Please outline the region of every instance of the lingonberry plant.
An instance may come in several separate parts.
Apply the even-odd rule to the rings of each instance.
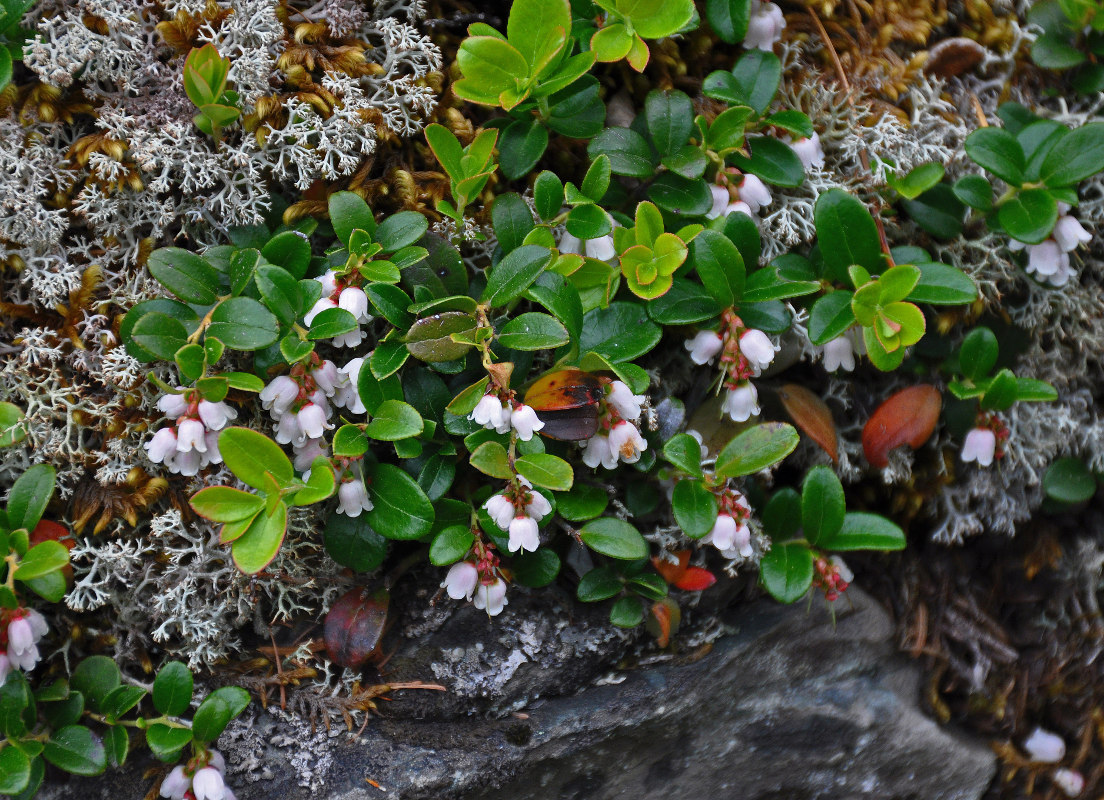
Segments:
[[[904,549],[903,519],[876,514],[862,481],[917,490],[913,462],[943,488],[969,482],[966,505],[1020,463],[1057,508],[1089,499],[1101,461],[1066,446],[1029,459],[1027,409],[1062,400],[1053,371],[1024,355],[1035,322],[1079,292],[1104,170],[1104,123],[994,101],[957,134],[930,133],[919,155],[902,145],[896,117],[859,103],[816,11],[797,19],[764,0],[516,0],[506,15],[473,22],[457,44],[449,108],[434,108],[447,80],[436,45],[409,26],[341,5],[245,0],[239,5],[174,3],[149,33],[162,39],[171,130],[195,146],[165,157],[162,138],[129,125],[130,84],[116,73],[140,38],[101,4],[76,21],[51,7],[26,55],[36,72],[96,97],[44,84],[6,89],[2,99],[21,108],[10,137],[27,145],[5,170],[52,195],[24,231],[3,222],[4,268],[27,277],[31,291],[0,309],[39,326],[60,318],[57,337],[35,326],[3,346],[24,359],[6,373],[19,388],[25,371],[67,412],[64,430],[41,434],[41,403],[0,404],[0,447],[32,439],[53,468],[28,448],[0,519],[0,792],[32,797],[48,763],[84,776],[124,762],[135,729],[163,762],[162,797],[233,798],[214,740],[250,700],[243,688],[217,687],[192,713],[193,673],[183,663],[143,664],[153,685],[141,684],[101,651],[44,674],[40,658],[59,635],[48,604],[105,605],[111,578],[83,531],[46,519],[54,488],[86,505],[90,473],[117,478],[101,507],[131,523],[171,485],[174,520],[200,530],[251,608],[256,587],[311,587],[309,604],[280,600],[277,617],[323,609],[326,658],[359,671],[382,639],[392,592],[430,572],[434,603],[465,601],[492,617],[512,615],[518,596],[558,584],[626,630],[644,626],[659,647],[677,646],[683,612],[720,580],[756,570],[763,590],[782,603],[822,594],[831,607],[855,579],[840,554]],[[1075,71],[1082,92],[1099,89],[1100,4],[1053,0],[1032,9],[1037,65]],[[789,23],[822,34],[840,89],[798,73],[798,46],[778,43]],[[12,76],[29,2],[3,0],[0,9],[0,88]],[[69,207],[82,274],[60,276],[55,242],[33,235],[56,220]],[[62,475],[61,455],[74,439],[114,454],[79,459],[81,475]],[[80,352],[81,378],[43,379],[66,346]],[[56,43],[110,39],[106,58],[55,53]],[[96,436],[79,434],[99,399],[118,394]],[[118,453],[142,436],[141,470],[119,469]],[[103,127],[77,134],[48,125],[98,115]],[[61,141],[66,168],[27,167]],[[702,53],[721,42],[697,70],[679,61],[679,47]],[[125,266],[105,277],[100,258],[122,247]],[[92,563],[74,587],[69,545]],[[195,648],[193,667],[229,653]],[[1028,300],[1014,320],[1003,293]],[[25,202],[18,192],[0,197],[6,211]],[[281,647],[272,639],[277,679],[283,681]],[[105,279],[113,299],[92,301]],[[320,662],[321,645],[295,651]],[[924,114],[951,114],[933,99]]]

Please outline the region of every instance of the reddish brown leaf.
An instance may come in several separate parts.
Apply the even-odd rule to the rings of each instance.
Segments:
[[[671,554],[677,556],[678,562],[673,563],[661,557],[653,557],[652,561],[657,571],[669,584],[674,584],[685,574],[689,560],[690,554],[690,550],[681,550]]]
[[[673,583],[678,588],[687,591],[703,591],[716,583],[716,577],[709,571],[703,568],[695,566],[690,566],[686,570],[684,575]]]
[[[834,463],[838,463],[838,440],[836,428],[829,408],[816,394],[804,387],[796,384],[786,384],[778,391],[778,395],[785,409],[799,429],[820,446],[830,457]]]
[[[924,72],[944,78],[955,77],[973,69],[979,65],[986,55],[986,49],[978,43],[964,37],[955,37],[940,41],[931,48],[923,68]]]
[[[862,437],[864,452],[868,461],[879,469],[888,466],[888,454],[896,447],[907,444],[914,450],[923,445],[931,435],[938,421],[942,400],[941,393],[933,386],[921,384],[897,392],[880,405],[864,426]]]
[[[681,612],[677,603],[669,597],[655,602],[651,607],[645,622],[646,629],[656,640],[658,646],[662,648],[667,646],[671,636],[677,633],[681,619]]]
[[[356,588],[347,593],[332,606],[326,617],[324,625],[324,638],[329,656],[336,663],[352,669],[360,668],[376,648],[384,630],[389,602],[389,594],[384,588],[372,593],[362,588]]]

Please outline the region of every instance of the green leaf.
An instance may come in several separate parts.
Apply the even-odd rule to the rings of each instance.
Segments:
[[[696,539],[703,537],[711,531],[717,519],[718,507],[715,495],[707,489],[699,480],[681,480],[676,485],[673,491],[671,502],[675,520],[688,537]]]
[[[170,661],[160,668],[155,678],[152,689],[152,700],[155,708],[162,714],[170,716],[182,716],[190,706],[194,685],[192,671],[180,661]]]
[[[722,312],[723,308],[705,288],[693,281],[675,278],[669,290],[659,297],[648,302],[648,314],[653,320],[663,325],[679,325],[699,323],[715,318]]]
[[[161,760],[170,762],[178,759],[181,752],[193,739],[192,731],[186,728],[174,728],[162,723],[152,723],[146,730],[146,742],[155,757]]]
[[[272,344],[279,338],[279,322],[275,316],[258,301],[247,297],[234,297],[220,303],[211,314],[211,320],[206,332],[221,341],[228,347],[239,350],[250,351],[259,350]]]
[[[32,531],[41,519],[53,494],[56,474],[54,467],[48,464],[40,463],[32,466],[25,471],[15,480],[9,492],[7,507],[7,521],[9,529],[14,530],[21,528]]]
[[[748,276],[745,286],[742,301],[749,303],[788,299],[815,293],[821,289],[820,281],[793,281],[782,277],[776,267],[771,266],[754,271]]]
[[[652,141],[661,156],[672,155],[687,142],[693,127],[693,108],[689,97],[681,91],[665,91],[653,90],[647,96],[645,103],[645,117]]]
[[[10,83],[13,73],[13,61],[11,51],[5,46],[0,49],[0,89],[2,89]],[[29,762],[28,764],[28,780],[29,778]]]
[[[534,184],[533,193],[536,210],[541,219],[547,221],[557,216],[564,202],[564,190],[562,181],[553,172],[546,170],[539,174]]]
[[[265,506],[263,498],[249,492],[226,486],[213,486],[202,489],[191,497],[190,504],[194,511],[201,516],[216,522],[233,522],[251,518]]]
[[[672,172],[665,172],[658,177],[648,189],[648,197],[659,207],[674,214],[695,216],[707,214],[712,205],[712,196],[704,179],[689,179]]]
[[[561,322],[568,332],[570,340],[577,342],[581,334],[583,323],[583,310],[578,290],[564,277],[554,272],[546,271],[538,277],[537,281],[526,290],[526,297],[544,306]]]
[[[614,558],[626,560],[637,560],[647,558],[649,554],[649,548],[646,541],[636,528],[627,522],[616,518],[607,517],[592,520],[584,524],[580,532],[581,539],[587,546],[599,553]]]
[[[580,186],[581,193],[597,203],[603,198],[607,191],[610,183],[611,171],[609,156],[599,155],[593,162],[588,169]]]
[[[1061,139],[1044,160],[1040,173],[1040,180],[1049,187],[1054,188],[1074,185],[1104,169],[1104,123],[1094,122],[1082,126],[1072,131]]]
[[[287,506],[282,500],[277,502],[271,512],[260,512],[245,532],[232,542],[232,557],[239,570],[248,575],[257,574],[274,559],[286,535]]]
[[[814,218],[820,251],[830,278],[843,281],[851,265],[859,265],[871,273],[881,273],[886,266],[875,221],[860,200],[840,189],[831,189],[819,196],[815,205]]]
[[[760,563],[760,578],[763,585],[773,598],[782,603],[792,603],[804,596],[810,587],[813,576],[813,554],[804,544],[796,542],[773,543],[770,550],[764,554]]]
[[[518,120],[506,127],[499,140],[499,165],[504,175],[511,180],[516,180],[528,174],[535,166],[547,148],[549,138],[548,129],[536,119],[530,118]]]
[[[112,658],[105,656],[91,656],[82,660],[70,676],[70,686],[72,690],[81,692],[91,710],[99,710],[101,702],[114,689],[121,684],[120,671]]]
[[[973,302],[977,297],[977,288],[972,279],[958,268],[935,262],[914,265],[920,270],[920,279],[906,299],[912,302],[922,302],[934,305],[965,305]]]
[[[217,689],[205,698],[193,717],[192,734],[196,741],[204,744],[214,742],[222,733],[228,723],[237,716],[249,705],[250,695],[245,689],[231,686]]]
[[[115,720],[119,719],[132,709],[146,696],[147,692],[144,688],[128,685],[121,685],[113,690],[106,696],[101,704],[103,712],[108,719]]]
[[[1067,36],[1056,33],[1044,33],[1035,40],[1031,47],[1031,57],[1035,64],[1045,69],[1064,70],[1079,65],[1087,60],[1087,55],[1070,44]]]
[[[553,255],[548,248],[536,245],[526,245],[517,248],[508,254],[490,271],[486,286],[480,301],[492,307],[503,306],[520,296],[550,264]]]
[[[323,309],[313,318],[307,335],[308,339],[316,341],[340,336],[357,329],[358,325],[356,318],[347,310],[337,307]]]
[[[891,184],[896,191],[907,199],[914,199],[937,184],[942,180],[945,170],[942,164],[935,162],[928,162],[916,166],[900,179],[893,180]]]
[[[848,512],[844,518],[843,525],[835,534],[823,537],[817,545],[827,550],[844,552],[858,550],[902,550],[906,543],[904,533],[898,526],[881,516],[862,512]]]
[[[100,739],[86,727],[78,725],[70,725],[52,733],[51,737],[44,743],[43,756],[48,762],[61,769],[77,775],[90,776],[99,775],[106,769],[107,761],[106,752]]]
[[[671,438],[663,446],[663,457],[679,469],[693,477],[702,478],[701,461],[701,446],[697,440],[687,433],[681,433]]]
[[[609,502],[609,496],[602,488],[589,484],[576,483],[569,492],[557,494],[557,513],[568,521],[584,521],[598,517],[604,512]]]
[[[998,217],[1001,226],[1014,238],[1027,244],[1037,244],[1046,239],[1053,229],[1058,217],[1058,210],[1056,202],[1051,194],[1043,189],[1026,189],[1004,202],[999,208]]]
[[[219,282],[218,272],[201,256],[180,248],[168,247],[153,251],[148,258],[147,267],[151,275],[173,294],[185,302],[206,305],[214,304],[218,296]]]
[[[955,194],[952,188],[944,184],[939,184],[912,200],[902,200],[902,206],[908,214],[924,231],[943,239],[952,239],[962,234],[965,207]]]
[[[1057,400],[1058,396],[1057,390],[1050,384],[1044,381],[1027,378],[1016,378],[1016,400],[1027,402],[1051,402]]]
[[[374,530],[363,514],[353,518],[335,511],[329,516],[323,529],[323,543],[327,552],[334,561],[357,572],[369,572],[379,567],[385,559],[388,549],[388,540]]]
[[[364,428],[364,433],[367,437],[382,441],[395,441],[420,435],[424,427],[424,422],[421,416],[413,407],[406,403],[398,400],[385,400],[380,404],[368,425]]]
[[[409,296],[398,286],[382,283],[373,283],[365,286],[364,290],[372,305],[380,315],[397,328],[405,331],[413,324],[415,317],[407,310],[411,304]]]
[[[974,131],[966,138],[964,147],[968,156],[976,163],[1013,186],[1019,186],[1023,184],[1026,159],[1022,147],[1014,135],[1007,130],[995,127],[984,127]]]
[[[554,581],[560,572],[561,562],[559,556],[553,551],[547,548],[541,548],[534,552],[528,553],[522,553],[514,557],[511,563],[511,568],[515,581],[525,586],[533,588],[541,588],[550,584]]]
[[[109,765],[118,768],[124,764],[129,750],[129,736],[126,727],[116,726],[107,728],[104,732],[104,743]]]
[[[504,253],[508,253],[522,245],[524,239],[534,227],[532,214],[528,206],[517,193],[509,192],[496,197],[492,206],[492,218],[495,234]]]
[[[131,335],[133,344],[138,346],[142,352],[136,356],[148,354],[154,357],[144,359],[148,361],[159,359],[171,362],[180,348],[187,344],[187,330],[179,320],[162,312],[152,311],[141,316],[133,326]]]
[[[607,235],[612,231],[613,227],[609,216],[603,209],[596,205],[587,204],[575,207],[569,212],[566,222],[567,231],[573,236],[583,240],[592,239]]]
[[[622,583],[616,574],[609,567],[599,567],[589,571],[581,577],[575,594],[579,600],[585,602],[598,602],[617,595],[622,590]]]
[[[267,307],[283,325],[292,325],[303,309],[303,300],[298,281],[291,273],[282,267],[266,264],[257,269],[255,278],[257,287]]]
[[[265,477],[265,473],[271,473],[279,485],[285,486],[295,478],[292,464],[280,446],[263,434],[243,427],[228,427],[221,432],[218,440],[219,450],[226,465],[236,477],[255,489],[266,490],[269,485]]]
[[[562,49],[571,28],[571,12],[568,0],[515,0],[511,6],[507,26],[507,39],[522,55],[531,68],[534,75]]]
[[[379,225],[374,234],[374,238],[382,247],[384,253],[392,253],[417,243],[428,230],[428,221],[424,215],[411,211],[402,211],[385,218]]]
[[[39,577],[26,580],[25,585],[41,597],[49,602],[60,602],[66,593],[68,589],[64,575],[60,572],[51,572]]]
[[[451,361],[462,357],[470,350],[470,345],[453,341],[452,334],[469,334],[477,328],[476,318],[472,314],[458,311],[452,311],[436,314],[419,320],[413,324],[404,339],[406,350],[416,358],[429,363]],[[372,360],[373,374],[377,371],[375,367],[375,356]],[[520,248],[512,253],[507,258],[525,249]],[[376,352],[380,352],[381,343]]]
[[[14,795],[23,790],[31,782],[31,759],[13,745],[0,750],[0,794]],[[11,78],[10,55],[8,59],[7,79]],[[0,70],[0,84],[6,83],[2,70]],[[7,53],[6,49],[0,52]]]
[[[478,103],[498,105],[497,99],[502,93],[516,90],[520,80],[524,80],[530,71],[525,57],[519,50],[507,42],[492,36],[471,36],[463,40],[455,58],[465,78],[453,85],[460,96]]]
[[[519,458],[515,461],[514,466],[518,473],[531,482],[534,486],[550,489],[556,491],[567,491],[571,489],[573,482],[573,471],[571,465],[563,459],[553,455],[544,453],[537,453]]]
[[[645,178],[653,175],[657,160],[651,147],[641,134],[629,128],[606,128],[591,140],[587,148],[588,155],[592,161],[602,154],[608,155],[612,173],[629,177]]]
[[[643,606],[638,598],[625,596],[618,599],[611,608],[609,617],[611,624],[623,628],[634,628],[643,621]]]
[[[422,489],[410,475],[398,467],[390,464],[376,464],[366,468],[366,478],[373,509],[367,512],[367,520],[373,529],[388,539],[402,540],[417,539],[429,533],[433,526],[434,512],[432,504]]]
[[[745,140],[745,132],[747,120],[753,115],[753,110],[746,106],[737,106],[726,110],[717,116],[709,126],[706,136],[706,146],[710,149],[722,154],[741,148]]]
[[[802,523],[801,514],[801,497],[794,489],[787,487],[774,492],[763,510],[761,517],[764,531],[771,537],[772,541],[780,541],[791,538],[796,534]]]
[[[487,475],[504,480],[509,480],[513,478],[513,471],[510,467],[505,447],[497,441],[485,441],[474,450],[470,457],[471,466]]]
[[[320,502],[333,496],[337,488],[336,478],[332,462],[326,456],[318,456],[311,465],[310,475],[306,482],[306,486],[292,494],[288,501],[293,506],[305,506]]]
[[[660,39],[674,34],[690,23],[694,16],[695,10],[692,0],[620,0],[617,4],[619,11],[631,19],[633,26],[640,37],[647,39]]]
[[[846,511],[843,487],[835,473],[828,466],[816,466],[809,470],[804,479],[801,498],[801,518],[806,540],[814,545],[838,532],[843,523]]]
[[[550,315],[534,312],[527,312],[509,321],[502,329],[498,337],[500,344],[508,348],[521,351],[528,351],[554,348],[567,343],[570,338],[566,327]]]
[[[748,25],[751,13],[751,0],[706,0],[706,18],[713,29],[722,40],[730,44],[742,42],[747,33]]]
[[[1097,483],[1093,474],[1081,460],[1076,458],[1063,458],[1055,461],[1048,468],[1043,478],[1042,487],[1047,496],[1061,502],[1073,504],[1087,501],[1096,493]]]
[[[376,225],[373,214],[364,199],[352,192],[343,191],[332,194],[328,201],[329,216],[335,232],[342,244],[348,247],[352,231],[357,229],[364,230],[370,235],[375,233]],[[427,140],[430,134],[427,130]]]
[[[606,308],[593,309],[584,316],[583,329],[580,339],[580,352],[594,352],[615,364],[632,360],[648,352],[658,344],[662,335],[662,328],[649,319],[646,308],[639,304],[627,302],[613,302]]]
[[[976,382],[988,376],[995,365],[999,354],[999,347],[996,337],[990,329],[985,327],[979,327],[970,331],[964,338],[959,353],[959,365],[962,372],[969,379]]]
[[[261,250],[261,254],[267,261],[284,269],[297,280],[301,279],[305,276],[310,263],[311,253],[309,238],[303,231],[289,230],[275,235],[267,242]]]
[[[992,209],[992,187],[989,181],[979,175],[966,175],[954,183],[952,190],[956,197],[966,205],[985,213]]]
[[[744,54],[738,61],[731,73],[721,72],[712,72],[706,79],[703,85],[703,93],[707,96],[727,101],[732,105],[743,105],[750,106],[759,114],[763,114],[769,106],[775,95],[781,82],[782,68],[780,59],[772,53],[755,49]]]
[[[39,543],[30,548],[20,560],[19,565],[14,574],[15,578],[22,581],[28,581],[61,569],[69,564],[69,551],[64,545],[57,541],[47,540]]]
[[[24,416],[20,408],[9,402],[0,402],[0,448],[11,446],[23,440],[26,436],[26,430],[23,424]]]
[[[781,461],[795,449],[800,440],[797,430],[787,423],[768,422],[759,424],[742,432],[732,439],[723,449],[717,459],[716,472],[718,477],[732,478],[755,473]]]
[[[742,256],[735,244],[723,234],[712,230],[704,230],[689,243],[689,260],[709,294],[723,307],[731,307],[743,296],[745,280],[745,266]]]
[[[474,542],[474,536],[470,527],[462,525],[455,525],[444,529],[435,536],[431,544],[429,554],[430,562],[436,566],[448,566],[458,561],[466,555]]]

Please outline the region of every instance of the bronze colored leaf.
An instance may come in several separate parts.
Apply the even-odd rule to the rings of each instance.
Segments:
[[[336,664],[357,670],[366,662],[378,644],[385,626],[390,595],[384,588],[371,593],[361,588],[354,588],[333,604],[326,617],[324,625],[324,639],[329,656]]]
[[[897,447],[907,443],[914,451],[923,445],[931,435],[938,420],[941,409],[942,399],[940,391],[932,385],[921,384],[897,392],[879,406],[864,426],[862,437],[864,452],[869,462],[880,469],[888,466],[888,454]]]
[[[799,429],[820,446],[830,457],[834,463],[838,464],[838,436],[831,412],[823,400],[807,388],[796,384],[786,384],[777,393],[785,409]]]
[[[943,78],[955,77],[972,70],[980,64],[986,54],[986,49],[978,43],[965,37],[953,37],[941,41],[932,47],[924,64],[923,72]]]

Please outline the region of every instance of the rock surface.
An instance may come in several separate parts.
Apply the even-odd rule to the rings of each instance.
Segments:
[[[917,709],[918,671],[895,652],[889,618],[871,599],[852,588],[852,608],[841,612],[834,630],[822,608],[780,607],[765,601],[736,609],[727,621],[737,632],[718,639],[705,655],[663,661],[612,674],[576,694],[540,699],[506,718],[412,719],[403,716],[405,693],[397,693],[386,718],[373,720],[357,744],[343,734],[310,733],[309,727],[262,714],[229,748],[230,780],[240,800],[306,800],[447,799],[580,800],[738,797],[744,800],[881,799],[965,800],[982,796],[996,769],[989,749],[931,721]],[[138,762],[122,775],[49,787],[43,798],[141,798],[148,789]],[[247,742],[257,748],[249,758]]]

